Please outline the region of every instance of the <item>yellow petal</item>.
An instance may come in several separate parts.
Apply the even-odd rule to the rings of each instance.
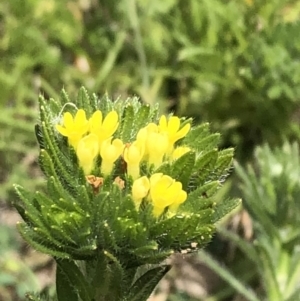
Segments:
[[[111,129],[109,130],[114,131],[109,135],[112,135],[117,128],[118,124],[118,115],[116,111],[112,111],[108,113],[103,122],[103,128],[107,129]]]
[[[97,134],[97,131],[101,128],[102,122],[102,112],[100,110],[96,110],[98,111],[95,111],[89,121],[90,129],[91,132],[95,134]]]
[[[118,157],[122,154],[123,148],[124,147],[123,142],[119,139],[114,139],[114,140],[111,144],[111,139],[113,138],[108,138],[110,139],[105,140],[101,145],[100,155],[104,161],[108,161],[112,163],[116,161]]]
[[[150,178],[151,187],[152,186],[153,186],[162,178],[163,174],[164,173],[157,173],[153,174]]]
[[[74,126],[74,122],[73,117],[71,114],[72,113],[67,112],[65,114],[64,112],[63,120],[63,124],[65,128],[70,128]]]
[[[179,182],[175,182],[175,179],[174,181],[166,190],[166,194],[165,192],[166,198],[167,198],[172,200],[172,204],[178,197],[178,195],[182,189],[182,184]]]
[[[130,145],[126,147],[125,146],[123,157],[124,155],[124,160],[129,164],[139,164],[142,159],[144,153],[144,149],[142,145],[140,145],[135,141]]]
[[[170,117],[168,124],[168,130],[171,136],[172,135],[173,135],[179,130],[180,126],[180,119],[178,117],[174,116]]]
[[[157,124],[153,123],[149,123],[146,127],[148,133],[152,133],[153,132],[158,133],[159,129]]]
[[[62,135],[66,137],[68,137],[69,133],[69,131],[64,127],[58,124],[56,126],[57,131]]]
[[[77,147],[77,146],[82,136],[80,135],[70,135],[69,133],[68,140],[69,145],[71,145],[76,151]]]
[[[157,167],[162,163],[163,157],[166,153],[169,147],[169,141],[168,137],[166,133],[157,133],[153,132],[148,134],[148,137],[146,141],[146,146],[147,154],[149,155],[149,159],[148,160],[150,164],[154,164],[155,167]]]
[[[191,127],[191,126],[189,123],[187,124],[175,134],[173,139],[174,141],[175,142],[180,139],[186,136],[189,131]]]
[[[153,206],[153,214],[158,217],[167,207],[175,210],[181,203],[185,201],[187,197],[187,193],[182,190],[182,183],[179,182],[167,175],[158,174],[154,174],[150,179],[150,200]]]
[[[122,140],[118,139],[114,139],[112,143],[112,144],[115,148],[120,154],[123,152],[124,145]]]
[[[173,204],[170,205],[168,209],[174,213],[178,210],[179,205],[186,201],[187,197],[187,193],[185,191],[181,190],[177,196],[177,197],[173,203]]]
[[[192,150],[189,147],[185,146],[179,146],[181,147],[177,147],[173,152],[171,156],[172,160],[176,160],[188,152]]]
[[[174,193],[172,189],[171,190],[169,189],[172,185],[174,181],[175,180],[166,175],[164,175],[159,179],[158,179],[156,183],[151,185],[150,193],[152,201],[154,207],[157,207],[164,208],[170,205],[174,201],[171,197],[175,194]]]
[[[79,141],[78,144],[76,152],[80,165],[84,170],[86,175],[90,172],[93,167],[94,160],[97,155],[99,152],[99,147],[98,138],[97,136],[93,134],[88,134],[90,135],[86,136]]]
[[[84,110],[83,109],[79,109],[76,114],[75,116],[74,123],[79,127],[80,127],[86,124],[87,123],[86,114]]]
[[[147,196],[148,193],[150,188],[150,184],[149,179],[145,176],[144,176],[137,179],[133,182],[132,189],[132,197],[134,201],[140,203],[143,198]]]
[[[147,135],[148,133],[146,128],[141,128],[143,129],[140,129],[136,137],[137,142],[142,145],[145,144],[147,137]]]
[[[159,121],[159,126],[161,130],[166,131],[167,129],[167,119],[165,115],[162,115]]]

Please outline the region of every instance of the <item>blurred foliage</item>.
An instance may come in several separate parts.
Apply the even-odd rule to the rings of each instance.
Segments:
[[[22,260],[18,255],[18,251],[20,251],[20,245],[17,241],[16,232],[11,229],[11,228],[0,223],[1,234],[0,239],[0,300],[11,301],[18,299],[24,299],[25,293],[30,290],[40,290],[36,279],[33,273],[30,269]]]
[[[290,144],[286,142],[283,146],[272,151],[268,145],[256,148],[254,164],[244,168],[240,165],[236,165],[236,169],[241,181],[241,193],[244,198],[244,203],[253,221],[254,241],[249,241],[221,227],[219,232],[239,249],[244,255],[242,264],[247,267],[244,271],[240,268],[235,276],[230,270],[222,266],[207,254],[202,252],[200,256],[214,271],[237,291],[247,300],[254,301],[268,300],[277,301],[300,301],[300,221],[299,217],[300,213],[300,155],[298,143]]]
[[[0,201],[12,200],[11,185],[16,182],[28,189],[33,190],[44,183],[36,163],[38,149],[32,130],[37,120],[37,96],[40,92],[46,96],[58,98],[57,91],[64,87],[72,96],[82,84],[99,94],[107,92],[114,97],[136,94],[149,104],[159,102],[162,109],[194,117],[196,121],[210,121],[216,131],[222,131],[223,146],[235,146],[240,164],[250,158],[256,145],[267,141],[271,147],[281,144],[285,139],[299,138],[300,98],[300,43],[297,38],[300,27],[300,2],[295,0],[148,0],[23,0],[0,1],[0,107],[1,111],[0,152]],[[1,238],[6,232],[1,225]],[[251,215],[255,222],[258,217]]]

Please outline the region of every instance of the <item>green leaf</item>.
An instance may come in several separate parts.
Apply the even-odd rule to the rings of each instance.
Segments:
[[[203,184],[204,181],[207,180],[208,175],[209,175],[213,172],[218,156],[218,152],[215,148],[199,156],[196,160],[195,166],[194,169],[197,170],[197,182]]]
[[[108,292],[111,286],[110,287],[111,279],[111,270],[108,264],[107,259],[103,254],[99,254],[97,257],[96,261],[88,262],[88,266],[92,264],[93,264],[93,266],[89,267],[93,269],[93,276],[90,274],[92,278],[91,284],[95,287],[96,294],[95,292],[96,297],[101,296],[106,296]],[[91,269],[89,269],[88,272],[91,272]]]
[[[132,126],[134,122],[135,118],[135,114],[133,105],[128,105],[124,110],[124,115],[120,118],[122,118],[120,126],[120,139],[125,143],[132,142],[134,137],[133,138],[132,130]]]
[[[34,225],[38,225],[42,226],[42,222],[40,218],[41,214],[39,210],[35,205],[34,199],[34,195],[27,191],[22,187],[18,185],[14,185],[15,190],[18,196],[23,203],[22,206],[20,204],[17,208],[21,208],[20,214],[24,216],[24,220],[29,221]]]
[[[147,301],[149,297],[158,283],[170,269],[170,267],[168,266],[160,266],[149,270],[146,272],[134,282],[130,289],[130,292],[127,298],[127,300],[136,301]]]
[[[58,301],[68,301],[72,300],[76,301],[77,300],[88,301],[93,300],[93,289],[86,280],[84,276],[77,266],[74,261],[58,259],[56,259],[57,264],[56,281],[56,286]]]
[[[78,109],[82,109],[86,112],[87,116],[88,117],[92,115],[92,109],[90,105],[90,98],[87,91],[84,87],[81,87],[79,90],[77,97],[77,103]]]
[[[196,140],[196,144],[195,147],[200,150],[205,151],[209,151],[209,150],[217,147],[219,143],[220,139],[220,134],[218,133],[214,133],[216,134],[212,134],[207,137],[200,140]]]
[[[300,291],[300,287],[296,289],[291,296],[290,296],[286,299],[284,300],[287,301],[299,301]]]
[[[77,291],[73,286],[68,276],[63,268],[59,265],[57,265],[56,274],[56,289],[58,301],[70,301],[68,300],[80,301],[80,298]]]
[[[187,152],[187,153],[177,159],[171,166],[171,173],[170,175],[175,179],[181,182],[184,190],[186,189],[192,173],[195,162],[195,153],[193,152]]]
[[[197,141],[201,140],[209,134],[209,123],[203,123],[203,124],[193,127],[187,135],[183,140],[183,144],[190,145],[191,147],[195,147]]]
[[[60,100],[63,107],[65,104],[70,102],[69,96],[68,95],[66,91],[64,90],[66,89],[62,89],[60,95]],[[44,98],[42,97],[41,97],[42,99]]]
[[[253,263],[258,264],[260,264],[258,260],[259,256],[252,242],[249,242],[245,240],[240,236],[231,231],[230,231],[223,227],[218,227],[218,233],[220,233],[222,237],[223,237],[227,239],[240,249]]]
[[[241,204],[241,199],[229,199],[218,203],[216,205],[214,208],[215,212],[214,211],[213,223],[215,223],[229,213],[239,205]]]
[[[280,288],[279,281],[280,281],[277,277],[277,266],[278,262],[275,257],[276,251],[269,241],[269,239],[266,235],[266,237],[261,237],[257,244],[257,249],[260,255],[259,258],[261,263],[258,267],[263,269],[261,273],[263,277],[263,285],[267,294],[271,300],[283,300],[282,292]]]
[[[149,105],[144,105],[139,108],[136,114],[135,119],[133,125],[135,132],[136,132],[143,127],[145,127],[149,122],[150,107]]]
[[[44,149],[45,147],[45,143],[42,132],[41,126],[38,124],[36,124],[35,127],[35,132],[37,140],[41,149]]]
[[[251,290],[247,287],[237,278],[228,270],[224,267],[222,266],[214,259],[207,253],[203,251],[199,251],[199,257],[200,257],[202,261],[204,261],[206,265],[210,268],[225,281],[230,285],[245,298],[250,301],[261,301],[252,290]]]
[[[228,152],[225,154],[221,152],[218,153],[218,158],[215,165],[214,170],[214,176],[219,178],[220,177],[225,177],[228,175],[228,171],[232,164],[233,160],[233,155],[234,149],[228,149]]]
[[[220,182],[218,181],[210,181],[212,182],[208,182],[203,185],[199,186],[198,188],[194,190],[188,195],[188,199],[192,201],[194,200],[192,199],[197,199],[197,200],[201,197],[208,199],[209,198],[212,196],[219,190],[220,186]]]
[[[52,248],[49,247],[53,241],[53,237],[50,238],[52,239],[46,242],[48,243],[41,243],[41,237],[31,229],[27,225],[23,223],[18,223],[17,226],[20,233],[24,240],[29,243],[32,247],[41,252],[59,258],[67,258],[67,259],[71,257],[68,253],[63,251],[62,249],[60,252],[60,246],[54,244]],[[46,241],[47,237],[44,235],[42,240]]]

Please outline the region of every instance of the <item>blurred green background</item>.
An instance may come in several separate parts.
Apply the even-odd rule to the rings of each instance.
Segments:
[[[239,301],[243,300],[300,301],[300,171],[298,142],[300,137],[300,1],[296,0],[78,0],[1,0],[0,5],[0,200],[0,301],[24,300],[25,292],[46,289],[51,296],[54,265],[50,259],[31,250],[20,239],[15,229],[15,223],[19,218],[9,204],[15,197],[12,191],[12,183],[18,183],[30,189],[44,186],[44,181],[37,165],[37,147],[33,129],[37,119],[37,94],[57,98],[62,87],[73,97],[80,86],[85,85],[87,89],[100,95],[106,93],[113,98],[137,95],[147,104],[160,103],[161,112],[172,112],[193,117],[195,123],[209,121],[213,129],[222,133],[222,147],[234,146],[236,150],[236,168],[219,196],[233,195],[243,197],[244,205],[220,225],[218,233],[206,251],[183,260],[180,256],[173,258],[174,267],[159,287],[157,293],[151,300],[187,301],[196,300],[220,301],[225,300]]]

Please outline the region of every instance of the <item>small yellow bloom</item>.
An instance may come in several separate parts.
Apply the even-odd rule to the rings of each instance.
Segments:
[[[149,179],[145,176],[144,176],[137,179],[133,182],[132,189],[132,198],[136,205],[137,210],[138,209],[141,203],[143,198],[145,198],[148,194],[150,188],[150,184]]]
[[[76,152],[79,162],[80,166],[83,168],[85,175],[89,175],[92,170],[94,166],[94,161],[96,157],[99,153],[99,145],[98,138],[97,136],[93,134],[89,134],[81,139],[78,144]]]
[[[119,124],[118,119],[118,115],[116,111],[110,111],[104,119],[103,121],[103,116],[101,111],[97,110],[93,114],[89,121],[89,126],[90,132],[98,136],[100,146],[104,140],[105,140],[109,138],[114,134],[117,129]]]
[[[138,178],[140,174],[140,166],[139,166],[144,154],[145,148],[145,147],[136,141],[132,142],[134,143],[125,146],[123,154],[124,159],[127,164],[127,174],[131,176],[134,179]]]
[[[68,141],[70,145],[74,147],[76,149],[78,143],[82,136],[88,132],[88,122],[86,118],[86,114],[84,110],[80,109],[79,109],[76,114],[74,119],[70,112],[68,112],[64,113],[63,120],[63,126],[61,125],[56,125],[56,128],[59,133],[66,137],[68,137]]]
[[[172,160],[176,160],[182,156],[186,153],[192,150],[189,147],[185,146],[181,146],[174,149],[174,151],[172,153],[171,158]]]
[[[161,173],[157,173],[152,175],[150,179],[150,196],[153,207],[153,213],[156,217],[160,216],[163,212],[165,208],[171,206],[172,211],[177,209],[179,205],[185,201],[187,197],[187,193],[182,190],[182,184],[169,176],[165,175]]]
[[[110,174],[113,168],[114,163],[119,157],[122,153],[124,148],[124,146],[123,142],[119,139],[115,139],[111,142],[112,138],[111,138],[104,140],[102,144],[101,143],[100,153],[102,160],[101,167],[101,171],[106,175]]]
[[[170,144],[172,145],[177,141],[185,136],[189,131],[191,127],[190,123],[186,124],[185,126],[180,129],[180,120],[178,117],[174,116],[170,117],[168,121],[165,115],[162,115],[159,121],[159,128],[160,132],[167,132],[169,139]]]
[[[147,143],[148,138],[151,133],[157,133],[159,132],[158,125],[157,125],[153,123],[149,123],[147,126],[139,130],[138,134],[137,135],[136,141],[145,148],[144,154],[144,158],[146,158],[148,154]]]
[[[164,155],[165,155],[169,147],[169,141],[168,137],[166,133],[158,133],[152,132],[148,134],[146,145],[146,148],[149,155],[149,159],[148,159],[150,164],[154,164],[155,167],[159,166],[162,163]]]

